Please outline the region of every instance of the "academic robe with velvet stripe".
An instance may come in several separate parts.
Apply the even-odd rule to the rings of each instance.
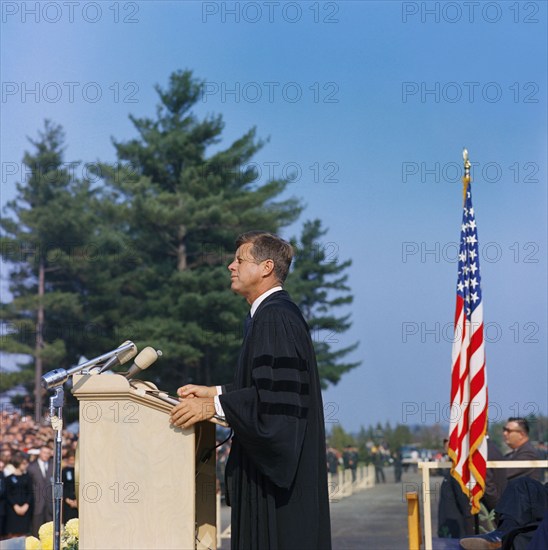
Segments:
[[[225,387],[219,398],[227,419],[234,432],[230,454],[226,467],[227,502],[232,506],[231,549],[290,550],[330,550],[331,544],[323,406],[315,355],[308,327],[299,310],[285,291],[278,291],[266,298],[257,309],[242,346],[233,384]]]

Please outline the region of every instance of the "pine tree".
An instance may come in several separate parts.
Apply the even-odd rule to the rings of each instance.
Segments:
[[[134,340],[139,346],[152,345],[162,349],[163,357],[146,375],[164,389],[171,390],[189,381],[208,384],[230,381],[242,334],[241,323],[246,310],[244,300],[230,293],[227,266],[234,254],[234,239],[239,233],[254,228],[276,232],[299,217],[301,206],[297,199],[276,200],[288,185],[288,180],[273,180],[257,183],[258,175],[250,161],[264,144],[252,129],[223,150],[220,145],[224,126],[221,116],[208,116],[200,120],[192,110],[200,99],[203,83],[193,77],[190,71],[172,73],[167,89],[155,87],[160,99],[155,118],[130,118],[139,136],[126,142],[114,142],[118,159],[118,166],[100,166],[106,185],[112,189],[112,201],[119,205],[119,231],[129,236],[136,255],[136,264],[119,286],[119,318],[110,320],[118,324],[118,333]]]
[[[40,382],[43,371],[47,368],[66,367],[71,359],[75,360],[82,334],[77,328],[83,326],[85,317],[83,303],[85,273],[89,270],[89,244],[95,222],[91,201],[93,194],[88,181],[80,181],[73,177],[74,164],[68,165],[63,161],[65,136],[61,127],[47,120],[38,140],[29,139],[34,148],[33,152],[25,152],[23,162],[28,169],[26,180],[17,183],[17,197],[6,205],[1,222],[1,252],[3,260],[10,264],[10,291],[14,300],[0,305],[4,332],[0,347],[4,352],[25,354],[33,359],[18,372],[3,375],[2,389],[17,383],[25,383],[29,387],[34,387],[36,420],[40,419],[43,397]]]
[[[316,352],[320,377],[324,388],[330,383],[336,385],[343,374],[360,365],[361,362],[342,362],[342,359],[357,348],[358,342],[346,347],[333,349],[338,342],[338,336],[350,328],[350,314],[337,316],[335,310],[340,307],[350,305],[354,299],[347,284],[348,276],[345,272],[351,264],[351,260],[339,261],[337,248],[334,243],[323,243],[319,240],[328,232],[322,228],[320,219],[304,223],[300,241],[292,240],[296,251],[293,268],[286,286],[292,297],[299,306],[310,327]]]

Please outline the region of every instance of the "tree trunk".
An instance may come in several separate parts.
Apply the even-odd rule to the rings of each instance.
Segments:
[[[186,235],[186,229],[184,226],[180,226],[178,232],[177,262],[177,271],[185,271],[187,268],[187,259],[185,239]]]
[[[42,358],[43,340],[44,312],[44,308],[43,299],[45,291],[45,271],[44,260],[40,258],[38,288],[38,303],[36,329],[35,352],[35,421],[40,423],[42,412],[42,393],[41,380],[43,368]]]

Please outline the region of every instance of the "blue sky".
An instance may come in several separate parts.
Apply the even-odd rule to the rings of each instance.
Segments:
[[[128,115],[153,116],[157,99],[154,84],[166,85],[170,72],[188,68],[207,83],[197,113],[221,113],[226,123],[224,147],[253,126],[268,142],[256,158],[264,176],[300,172],[288,193],[302,198],[307,207],[299,222],[285,232],[286,237],[298,234],[303,220],[320,218],[329,230],[322,245],[342,261],[351,258],[350,281],[355,297],[352,329],[340,339],[340,345],[361,341],[354,357],[363,364],[324,394],[327,418],[352,431],[376,421],[407,424],[447,422],[456,272],[455,258],[462,214],[461,151],[466,145],[473,163],[473,196],[479,235],[486,335],[486,355],[492,419],[548,410],[547,339],[547,4],[543,2],[252,2],[115,2],[43,3],[34,14],[35,2],[3,2],[1,50],[2,112],[0,139],[2,162],[1,205],[14,196],[15,182],[22,179],[21,156],[47,117],[64,127],[67,137],[66,161],[115,161],[111,138],[121,141],[136,136]]]

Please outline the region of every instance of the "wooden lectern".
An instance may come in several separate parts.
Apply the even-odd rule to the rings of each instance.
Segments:
[[[153,384],[141,382],[133,388],[125,377],[116,374],[86,375],[74,375],[72,391],[79,401],[80,432],[79,437],[78,491],[80,550],[128,549],[183,550],[216,548],[216,518],[215,425],[210,423],[201,423],[186,431],[169,425],[169,413],[173,406],[143,391],[141,384],[154,388]]]

